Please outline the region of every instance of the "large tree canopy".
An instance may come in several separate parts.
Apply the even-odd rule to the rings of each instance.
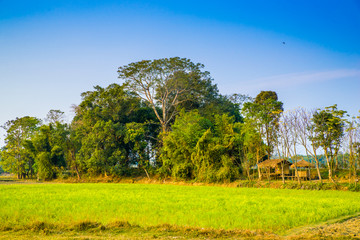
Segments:
[[[196,111],[191,111],[186,113],[182,112],[176,119],[172,127],[172,131],[164,137],[164,145],[162,149],[162,163],[161,172],[166,175],[170,175],[177,178],[184,179],[196,179],[202,181],[212,182],[221,181],[229,181],[233,180],[239,175],[241,167],[240,160],[241,137],[240,132],[240,123],[234,123],[234,119],[226,115],[215,115],[213,122],[203,117]]]
[[[32,150],[35,160],[35,166],[37,173],[38,179],[49,180],[58,177],[65,168],[66,167],[66,163],[65,159],[67,147],[67,140],[70,133],[69,129],[67,124],[62,124],[58,120],[53,123],[46,125],[41,126],[39,130],[35,135],[32,140],[32,144],[33,146]]]
[[[6,131],[5,146],[2,152],[2,165],[4,170],[12,173],[17,174],[18,178],[23,178],[32,176],[34,172],[32,167],[34,163],[34,160],[31,153],[31,145],[29,142],[41,124],[41,120],[34,117],[24,116],[26,117],[19,118],[6,122],[3,127]]]
[[[218,91],[216,85],[212,85],[210,76],[208,72],[202,71],[203,65],[199,63],[196,64],[185,58],[174,57],[155,60],[145,60],[128,64],[118,68],[119,78],[125,80],[127,89],[133,92],[147,103],[153,110],[157,118],[161,125],[163,133],[168,131],[169,125],[174,119],[180,108],[194,104],[200,105],[204,103],[205,99],[210,96],[217,95]]]
[[[333,174],[334,167],[337,167],[337,156],[339,152],[344,131],[345,121],[343,117],[346,112],[342,110],[338,110],[336,105],[327,107],[323,110],[316,111],[312,119],[313,124],[312,124],[311,128],[313,128],[314,134],[310,139],[315,145],[322,147],[326,158],[329,172],[329,176],[330,180],[334,181],[332,174]]]
[[[79,150],[72,153],[77,156],[72,161],[75,170],[80,171],[87,172],[93,175],[102,174],[106,175],[111,174],[116,174],[120,175],[124,174],[132,164],[144,165],[148,165],[150,152],[149,148],[153,147],[158,131],[157,126],[151,123],[155,119],[152,110],[142,104],[140,100],[120,86],[116,84],[112,84],[106,88],[96,86],[94,91],[89,91],[82,94],[83,100],[80,105],[76,108],[76,115],[72,124],[74,132],[72,136],[73,141],[79,145]]]
[[[254,125],[257,129],[266,144],[266,151],[269,159],[271,156],[273,151],[277,136],[278,125],[280,114],[283,110],[283,104],[280,100],[279,102],[276,92],[270,91],[261,91],[256,97],[253,102],[248,102],[244,104],[243,111],[248,121],[252,121]]]
[[[298,144],[305,146],[307,154],[310,139],[316,163],[325,163],[326,157],[330,180],[337,169],[350,168],[349,176],[355,179],[360,161],[360,136],[359,132],[360,120],[347,121],[344,117],[345,112],[337,109],[336,105],[318,111],[311,115],[301,115],[299,111],[283,112],[283,105],[274,91],[262,91],[254,98],[242,94],[222,95],[208,72],[204,70],[203,64],[193,62],[186,58],[174,57],[134,62],[120,67],[117,74],[122,84],[112,84],[106,87],[95,86],[93,90],[81,94],[82,100],[78,106],[74,105],[75,116],[70,124],[65,122],[64,112],[57,110],[49,110],[43,125],[40,119],[29,117],[17,118],[6,123],[3,127],[6,131],[5,145],[0,152],[0,170],[16,174],[21,178],[27,177],[48,180],[55,178],[103,176],[107,177],[145,175],[149,178],[158,173],[158,177],[169,176],[180,179],[214,182],[236,180],[241,174],[246,173],[248,179],[254,179],[255,173],[254,166],[264,160],[272,158],[276,149],[279,157],[294,160],[304,157],[297,153]],[[315,152],[319,147],[323,152],[322,157]],[[296,174],[300,183],[300,178],[294,161]],[[284,170],[281,177],[285,183]],[[261,177],[260,168],[256,168]],[[319,178],[322,172],[318,171]]]

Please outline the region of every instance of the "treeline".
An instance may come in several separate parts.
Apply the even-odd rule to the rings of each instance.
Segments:
[[[84,176],[130,176],[135,169],[150,178],[155,175],[180,179],[213,182],[232,181],[242,176],[254,178],[253,167],[261,161],[275,157],[289,159],[295,163],[299,158],[297,151],[300,145],[305,149],[308,159],[314,159],[318,170],[320,158],[325,157],[329,174],[329,178],[333,180],[333,173],[337,168],[345,166],[349,171],[349,178],[355,178],[357,169],[360,165],[360,149],[359,118],[347,119],[345,113],[334,106],[321,110],[311,111],[300,109],[293,111],[284,111],[282,103],[274,91],[263,91],[254,98],[239,94],[228,96],[220,94],[209,73],[203,70],[204,65],[192,63],[188,58],[175,58],[140,61],[120,67],[117,72],[123,84],[113,84],[105,88],[96,85],[93,91],[82,93],[82,102],[74,108],[75,116],[71,123],[64,123],[64,113],[59,110],[50,110],[44,122],[37,118],[28,116],[9,121],[2,126],[6,131],[5,145],[2,149],[0,164],[5,171],[16,174],[20,178],[35,178],[45,180],[70,176],[80,178]],[[338,160],[340,153],[347,154],[340,163]]]

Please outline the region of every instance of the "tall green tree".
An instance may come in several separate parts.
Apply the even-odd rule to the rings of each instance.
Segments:
[[[260,106],[252,102],[248,102],[243,106],[242,112],[245,117],[245,119],[242,130],[242,134],[244,139],[244,145],[246,146],[243,150],[243,156],[249,158],[242,161],[245,164],[252,161],[251,160],[254,156],[256,164],[260,162],[265,158],[266,154],[267,147],[264,143],[263,138],[264,134],[263,132]],[[260,168],[257,168],[258,172],[259,180],[261,177]]]
[[[212,121],[215,121],[215,116],[217,115],[221,115],[225,114],[230,116],[233,117],[234,121],[237,122],[243,122],[243,118],[240,113],[240,105],[242,105],[237,102],[234,102],[232,96],[226,96],[219,94],[212,94],[212,95],[205,98],[202,104],[195,105],[194,108],[183,108],[186,110],[190,110],[194,109],[198,110],[201,115],[208,119]]]
[[[198,111],[194,110],[195,111],[188,112],[182,111],[176,119],[174,124],[172,126],[172,131],[167,134],[164,139],[161,156],[162,164],[161,171],[163,174],[172,176],[181,179],[194,179],[196,176],[194,165],[191,159],[192,154],[195,152],[195,148],[199,140],[207,130],[214,125],[207,119],[201,116]]]
[[[59,123],[63,123],[64,121],[65,116],[64,112],[63,112],[60,110],[55,110],[53,109],[49,111],[46,117],[46,121],[50,123],[54,124],[58,122]]]
[[[251,167],[257,164],[263,159],[266,154],[266,147],[264,143],[260,134],[259,129],[256,122],[252,121],[252,119],[245,119],[245,122],[242,124],[241,131],[243,146],[241,149],[241,158],[242,156],[241,162],[243,170],[245,171],[249,180],[251,180],[252,174],[250,173]],[[258,174],[260,179],[261,173],[260,175],[260,170],[258,167]]]
[[[46,180],[50,180],[55,178],[59,176],[66,167],[66,159],[67,145],[66,143],[70,133],[69,129],[67,124],[63,124],[58,121],[54,123],[50,123],[47,125],[42,125],[39,130],[32,139],[33,148],[33,152],[36,160],[35,160],[38,179]]]
[[[318,111],[313,115],[312,121],[313,123],[311,127],[314,132],[314,136],[311,136],[310,140],[316,145],[321,147],[323,150],[326,158],[328,169],[329,175],[329,179],[334,182],[333,176],[333,172],[337,162],[337,158],[341,144],[341,141],[344,134],[345,119],[343,117],[346,112],[342,110],[337,110],[337,105],[334,105]]]
[[[220,181],[231,181],[238,177],[241,171],[240,152],[241,145],[240,124],[234,122],[233,118],[226,115],[215,115],[213,123],[203,117],[196,111],[184,113],[177,117],[171,131],[165,136],[162,157],[163,162],[162,171],[177,178],[184,179],[195,179],[201,181],[213,182]]]
[[[357,135],[359,134],[359,129],[360,125],[356,122],[356,118],[353,118],[353,119],[346,121],[345,130],[345,144],[343,145],[347,145],[348,154],[348,158],[349,178],[349,182],[350,182],[356,178],[357,174],[356,157],[357,147],[360,143],[360,142]]]
[[[127,89],[133,92],[151,107],[160,123],[161,127],[163,133],[167,132],[171,123],[174,121],[175,117],[179,112],[181,108],[188,106],[199,105],[203,104],[205,98],[209,98],[218,93],[216,85],[211,85],[212,80],[208,72],[202,70],[205,66],[199,63],[196,64],[185,58],[173,57],[175,58],[166,58],[154,60],[145,60],[128,64],[118,68],[119,78],[125,81]]]
[[[279,102],[276,92],[270,91],[261,91],[256,97],[254,101],[245,103],[242,110],[244,115],[257,129],[266,145],[266,152],[268,157],[270,159],[277,141],[277,134],[279,126],[279,121],[280,115],[283,110],[283,104],[280,100]]]
[[[42,120],[33,117],[27,116],[6,122],[4,126],[2,126],[6,131],[5,145],[2,154],[1,164],[5,171],[16,174],[19,179],[21,178],[32,177],[34,173],[33,164],[34,166],[34,159],[32,153],[32,149],[31,139],[38,130]]]
[[[152,122],[155,120],[153,112],[146,106],[137,97],[126,91],[125,87],[117,84],[113,84],[105,88],[96,86],[94,91],[86,92],[82,94],[83,99],[80,105],[76,109],[76,115],[72,124],[74,131],[72,135],[74,142],[80,145],[78,150],[72,150],[71,155],[76,157],[72,161],[73,169],[79,172],[78,177],[82,173],[88,173],[92,175],[124,175],[129,169],[131,165],[138,164],[137,159],[141,159],[141,164],[149,157],[138,153],[146,148],[141,146],[145,144],[147,148],[152,148],[158,132],[158,126]]]
[[[68,126],[69,131],[69,135],[66,140],[66,161],[67,167],[73,177],[76,173],[76,175],[79,181],[81,178],[81,163],[77,157],[78,152],[81,148],[81,137],[82,135],[80,131],[78,133],[76,130],[78,126],[75,122],[73,122]]]

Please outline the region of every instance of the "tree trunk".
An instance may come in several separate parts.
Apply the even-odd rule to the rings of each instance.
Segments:
[[[331,168],[328,169],[329,174],[329,178],[334,184],[335,182],[335,181],[332,176],[332,172]]]
[[[162,133],[166,133],[167,132],[167,128],[165,124],[166,123],[163,123],[161,124],[162,128]]]
[[[298,183],[301,184],[301,180],[298,173],[296,161],[297,161],[296,159],[294,163],[295,169],[295,174],[297,178]]]
[[[334,169],[335,171],[338,170],[338,158],[336,155],[335,161],[335,165]]]
[[[78,180],[82,179],[81,178],[77,167],[75,167],[75,170],[77,174]]]
[[[284,163],[281,164],[282,172],[282,181],[284,185],[285,183],[284,170]]]
[[[315,159],[317,172],[320,182],[321,183],[322,183],[322,179],[319,167],[319,163],[318,159]]]
[[[271,167],[267,167],[265,168],[266,170],[268,181],[270,183],[271,178],[270,180]]]
[[[259,158],[258,153],[257,156],[257,166],[259,179],[260,181],[262,177],[261,176],[261,171],[259,166],[258,168]]]
[[[149,175],[145,167],[143,167],[144,170],[149,180],[151,180]]]
[[[348,176],[349,180],[349,185],[351,183],[352,175],[353,167],[352,166],[351,151],[350,149],[349,164],[349,178]]]
[[[281,162],[281,166],[282,174],[281,173],[282,177],[282,181],[284,185],[285,184],[284,169],[284,164],[285,163]],[[279,150],[277,151],[280,159],[281,159],[280,155],[281,156],[280,154],[279,145],[277,149]]]
[[[350,139],[349,146],[350,146],[349,157],[349,183],[351,183],[352,178],[355,177],[356,179],[356,169],[355,158],[354,158],[352,139]],[[343,155],[344,157],[344,154]]]
[[[261,172],[259,166],[258,168],[258,172],[259,180],[262,180]]]
[[[298,183],[301,184],[301,180],[299,176],[296,164],[295,165],[295,174],[297,178]]]
[[[319,160],[316,153],[316,149],[315,149],[314,145],[312,145],[313,151],[314,154],[310,154],[314,157],[316,169],[317,171],[318,177],[320,181],[320,183],[322,183],[322,179],[319,166]],[[308,150],[307,152],[309,152]]]
[[[325,155],[327,162],[328,168],[329,178],[334,184],[335,182],[335,181],[332,176],[332,168],[328,155],[327,150],[325,150]]]

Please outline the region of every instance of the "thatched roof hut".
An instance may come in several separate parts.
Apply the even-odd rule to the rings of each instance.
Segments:
[[[288,165],[292,164],[288,161],[284,159],[270,159],[266,160],[257,164],[259,168],[264,168],[269,167],[274,168],[279,165],[283,163],[284,165]]]
[[[302,160],[296,163],[296,167],[301,169],[302,167],[303,169],[303,170],[298,170],[297,172],[299,177],[302,178],[306,179],[311,180],[311,174],[310,170],[311,168],[315,168],[315,165],[311,163],[304,160]],[[289,167],[294,168],[295,168],[295,164],[293,164]],[[306,168],[305,171],[304,168],[305,168]]]
[[[297,167],[302,168],[315,168],[315,165],[304,160],[302,160],[296,163],[296,165]],[[291,168],[294,168],[295,166],[295,164],[293,164],[292,163]]]
[[[262,178],[262,176],[267,176],[270,180],[270,177],[275,177],[280,176],[283,174],[287,175],[290,174],[289,167],[291,164],[290,162],[284,159],[270,159],[266,160],[257,164],[258,168],[260,169],[259,174],[260,176],[258,177]]]

